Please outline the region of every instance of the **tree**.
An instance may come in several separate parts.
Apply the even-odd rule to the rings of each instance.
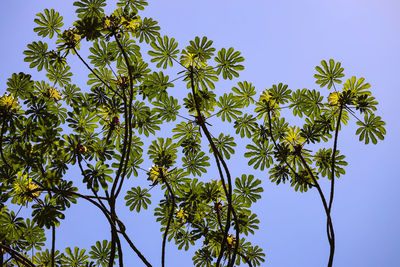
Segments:
[[[83,0],[76,2],[78,17],[72,28],[61,31],[62,17],[53,10],[46,10],[34,21],[39,25],[35,29],[39,36],[50,39],[57,37],[56,46],[52,51],[46,42],[32,42],[24,53],[32,68],[46,71],[50,84],[45,81],[32,81],[28,74],[15,74],[9,79],[7,93],[1,97],[1,193],[3,206],[1,212],[1,247],[7,254],[2,259],[3,265],[15,262],[28,266],[35,264],[73,266],[124,264],[121,241],[125,240],[146,266],[158,265],[157,260],[146,258],[135,245],[141,240],[133,240],[127,235],[125,224],[119,219],[116,207],[123,197],[130,210],[137,212],[147,208],[154,198],[150,194],[151,188],[159,188],[164,192],[154,215],[160,223],[163,237],[161,261],[165,266],[165,243],[173,239],[180,249],[187,249],[197,241],[199,248],[192,260],[196,266],[247,264],[254,267],[264,261],[264,251],[244,238],[258,229],[259,221],[250,206],[260,198],[260,180],[249,174],[232,174],[228,161],[235,152],[234,136],[222,133],[214,136],[210,123],[212,118],[233,124],[237,136],[248,139],[247,151],[244,155],[255,169],[269,169],[271,181],[278,184],[289,181],[296,191],[316,190],[322,200],[327,219],[327,233],[330,249],[328,266],[332,266],[335,244],[335,239],[331,214],[335,177],[342,175],[347,164],[337,148],[338,132],[353,116],[360,127],[357,131],[362,141],[375,143],[385,135],[384,122],[374,114],[377,104],[363,78],[350,78],[337,90],[344,76],[341,64],[332,60],[322,61],[315,76],[318,84],[334,91],[325,98],[323,92],[305,89],[293,91],[283,84],[274,85],[257,97],[255,88],[249,81],[238,82],[231,92],[221,93],[214,88],[219,78],[231,80],[238,77],[244,58],[232,48],[216,50],[210,39],[197,37],[181,51],[175,39],[160,35],[157,22],[150,18],[140,18],[138,14],[146,5],[145,1],[120,1],[117,10],[111,15],[104,14],[105,0]],[[64,254],[56,250],[55,236],[57,227],[71,205],[78,201],[88,201],[99,209],[109,222],[110,240],[98,241],[88,254],[83,248],[67,248]],[[78,57],[91,72],[88,80],[89,90],[81,91],[71,80],[71,68],[66,61],[70,57]],[[148,178],[148,185],[134,186],[123,195],[122,186],[131,175]],[[177,72],[176,79],[159,70],[152,72],[142,53],[146,49],[156,67]],[[29,257],[28,252],[44,247],[44,228],[51,229],[51,248]],[[87,191],[66,176],[67,170],[78,168]],[[17,204],[33,210],[31,218],[23,218],[13,211]],[[331,182],[329,194],[325,195],[317,181],[326,176]],[[80,43],[91,43],[89,61],[80,55]],[[172,124],[171,137],[158,137],[166,123]],[[301,128],[293,125],[289,111],[304,121]],[[177,84],[186,85],[187,91],[177,93],[169,89]],[[208,175],[209,166],[217,169],[218,179]],[[145,151],[154,166],[144,166]],[[357,118],[356,111],[364,115],[364,121]],[[333,147],[326,145],[328,140],[333,140]]]

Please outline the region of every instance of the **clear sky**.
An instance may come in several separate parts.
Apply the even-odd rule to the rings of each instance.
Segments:
[[[345,174],[337,183],[333,212],[336,240],[335,266],[361,266],[365,267],[388,266],[400,266],[400,208],[400,173],[398,169],[400,145],[400,122],[397,109],[399,97],[400,57],[400,2],[395,0],[270,0],[266,1],[212,0],[153,0],[140,16],[152,17],[160,23],[162,33],[175,38],[183,49],[195,36],[205,36],[213,40],[216,48],[233,47],[243,53],[246,68],[238,79],[217,84],[217,92],[227,92],[239,81],[246,80],[253,83],[259,92],[276,83],[287,83],[291,89],[303,88],[318,89],[313,77],[315,67],[323,59],[334,59],[342,62],[347,77],[365,77],[379,103],[378,112],[386,122],[387,135],[384,141],[375,146],[359,143],[353,126],[345,130],[339,136],[339,148],[349,163]],[[325,232],[325,218],[321,202],[316,191],[304,193],[295,192],[288,184],[277,186],[269,182],[267,173],[256,172],[240,159],[230,162],[235,174],[252,173],[263,180],[264,195],[254,207],[261,221],[260,228],[252,239],[254,243],[262,247],[267,256],[263,266],[284,267],[309,266],[325,266],[328,258],[328,244]],[[0,59],[0,94],[4,93],[7,79],[12,73],[21,71],[33,74],[34,79],[41,79],[44,74],[38,75],[23,62],[23,51],[28,43],[39,39],[33,31],[35,14],[46,8],[53,8],[64,17],[64,27],[69,27],[75,18],[73,0],[1,0],[0,5],[2,12],[0,19]],[[97,210],[86,205],[72,207],[57,233],[57,246],[61,251],[67,246],[89,248],[95,241],[109,238],[106,222]],[[161,237],[158,223],[154,222],[151,210],[138,215],[121,208],[122,217],[135,243],[156,267],[160,265]],[[171,243],[167,249],[167,266],[191,266],[192,249],[188,252],[180,251]],[[87,71],[78,67],[74,73],[73,81],[85,89]],[[137,257],[129,255],[126,244],[126,266],[139,266]],[[217,134],[224,129],[215,122],[211,130]],[[77,173],[72,173],[73,179],[82,180]],[[114,7],[115,0],[109,2],[109,11]],[[136,180],[129,180],[129,186],[135,185]],[[327,190],[328,183],[321,184]],[[93,219],[97,223],[88,226]],[[238,150],[237,154],[242,155],[244,151]]]

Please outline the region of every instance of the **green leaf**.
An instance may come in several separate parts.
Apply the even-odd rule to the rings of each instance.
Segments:
[[[77,13],[79,18],[92,17],[102,18],[104,15],[104,11],[103,7],[107,6],[106,5],[106,0],[79,0],[81,1],[76,1],[72,4],[77,7],[76,12]]]
[[[378,140],[377,139],[383,140],[386,133],[386,131],[384,127],[383,127],[386,123],[382,121],[380,116],[376,116],[373,114],[366,113],[364,117],[364,122],[360,121],[357,121],[357,125],[361,126],[356,130],[356,135],[359,135],[359,140],[361,141],[365,140],[365,144],[368,144],[370,140],[371,140],[373,144],[377,144]]]
[[[213,138],[214,145],[215,145],[221,156],[225,157],[226,159],[230,159],[230,155],[235,153],[233,147],[236,147],[236,143],[234,142],[234,138],[229,135],[225,135],[222,133],[217,137],[219,138]],[[210,153],[213,153],[213,151],[211,147],[210,148]]]
[[[242,111],[240,110],[242,107],[241,103],[237,101],[232,93],[229,93],[229,95],[225,93],[222,97],[221,95],[218,102],[217,100],[217,105],[220,109],[218,113],[217,114],[218,117],[221,117],[222,121],[225,121],[225,118],[229,123],[233,119],[237,119],[237,116],[242,115]]]
[[[25,62],[31,62],[29,66],[31,68],[37,67],[37,70],[40,71],[44,68],[43,67],[47,69],[48,65],[47,51],[48,47],[47,43],[44,43],[40,41],[38,42],[34,42],[30,44],[27,45],[27,46],[29,50],[25,50],[23,53],[27,56],[24,59]]]
[[[256,119],[256,118],[251,115],[245,113],[243,117],[238,117],[234,123],[234,127],[236,130],[236,134],[240,134],[241,139],[242,138],[245,136],[249,138],[251,137],[252,133],[253,132],[254,132],[257,126]]]
[[[320,87],[323,87],[327,85],[328,90],[329,89],[336,83],[338,83],[339,84],[343,82],[339,79],[343,77],[344,77],[343,70],[345,69],[341,67],[341,63],[340,62],[336,62],[332,59],[329,60],[329,65],[328,67],[328,63],[324,60],[321,61],[322,69],[319,65],[315,68],[318,73],[314,75],[314,79],[315,77],[317,79],[316,83],[320,85]]]
[[[254,99],[253,96],[256,95],[255,86],[251,85],[253,84],[246,81],[242,82],[238,82],[238,84],[239,88],[235,87],[232,88],[232,91],[237,94],[237,99],[244,107],[248,107],[250,103],[252,104],[254,103]]]
[[[60,14],[53,9],[49,10],[45,8],[44,13],[45,14],[41,13],[36,14],[39,18],[35,18],[34,22],[39,25],[39,27],[35,27],[34,30],[38,35],[44,37],[49,36],[51,39],[54,35],[54,33],[60,33],[60,29],[64,24],[62,21],[63,17],[58,15]]]
[[[178,100],[171,96],[168,98],[168,97],[164,98],[159,101],[155,102],[153,102],[153,105],[157,107],[152,110],[161,118],[161,120],[168,122],[177,120],[176,119],[176,117],[179,113],[180,105],[178,105]]]
[[[208,170],[204,167],[210,166],[210,163],[208,162],[209,158],[210,157],[206,156],[204,152],[200,151],[199,153],[193,154],[189,154],[183,157],[182,160],[183,164],[182,167],[185,168],[187,173],[199,176],[200,177],[202,173],[206,173],[207,171]]]
[[[102,40],[94,42],[93,46],[89,49],[92,54],[87,58],[91,59],[91,63],[96,67],[98,67],[102,68],[109,64],[116,59],[117,53],[115,47],[109,43],[105,43],[104,40]]]
[[[145,0],[119,0],[119,2],[117,4],[118,7],[127,7],[129,8],[136,13],[140,10],[144,10],[144,7],[148,5],[147,1]]]
[[[144,18],[140,23],[139,27],[136,31],[135,36],[136,34],[136,38],[139,38],[139,42],[143,42],[144,41],[147,43],[151,42],[149,41],[154,41],[160,34],[159,32],[161,28],[157,25],[159,23],[151,18]]]
[[[103,240],[102,242],[98,241],[97,240],[95,246],[91,246],[91,250],[89,253],[91,259],[96,260],[96,262],[97,266],[101,265],[103,267],[107,267],[108,265],[109,260],[111,251],[111,244],[112,243],[107,240]],[[116,255],[116,258],[118,258],[118,255]]]
[[[238,176],[235,180],[236,189],[234,189],[234,192],[238,194],[238,201],[240,202],[244,202],[248,204],[255,203],[258,199],[262,199],[260,193],[264,191],[262,187],[258,185],[262,184],[261,183],[261,180],[257,179],[254,180],[254,176],[252,175],[246,176],[248,175],[243,174],[240,179]]]
[[[281,83],[280,83],[277,85],[274,84],[268,91],[268,92],[271,97],[270,99],[274,101],[279,104],[284,104],[288,102],[290,98],[292,90],[288,89],[288,85],[284,85]]]
[[[86,250],[84,249],[80,249],[77,247],[75,247],[73,253],[70,247],[67,247],[65,250],[66,254],[63,255],[63,266],[83,267],[87,266],[88,260],[89,256],[85,254]]]
[[[158,68],[162,67],[166,70],[167,66],[173,67],[173,59],[176,59],[179,52],[179,49],[177,49],[178,45],[174,38],[170,38],[167,36],[162,37],[164,38],[158,37],[157,36],[156,41],[155,41],[151,43],[150,44],[154,51],[149,51],[148,54],[152,57],[151,62],[158,62],[157,65]]]
[[[8,85],[7,91],[17,97],[22,99],[23,100],[29,97],[30,93],[33,91],[34,87],[33,85],[34,83],[31,79],[31,75],[26,74],[22,72],[18,73],[20,74],[13,73],[11,77],[12,78],[9,78],[7,82],[7,87]]]
[[[217,57],[215,57],[215,61],[218,63],[216,67],[218,67],[216,71],[218,75],[222,73],[224,79],[230,79],[230,81],[233,77],[238,77],[239,75],[237,71],[240,71],[244,69],[244,66],[237,63],[243,62],[244,58],[239,55],[242,54],[238,51],[236,51],[236,53],[232,47],[227,50],[223,48],[219,51]]]
[[[143,189],[143,191],[139,186],[135,188],[133,187],[128,191],[126,197],[125,195],[126,205],[129,207],[130,211],[136,209],[136,212],[140,212],[141,208],[146,209],[147,209],[149,204],[151,204],[151,200],[150,199],[151,195],[149,194],[147,189]]]
[[[249,150],[249,151],[244,154],[245,157],[250,159],[248,163],[249,166],[254,165],[253,168],[256,169],[260,168],[261,171],[265,169],[265,168],[269,168],[270,166],[273,162],[272,154],[273,144],[270,144],[266,141],[259,141],[254,145],[250,144],[245,147]]]
[[[156,140],[153,141],[148,150],[147,153],[149,156],[149,158],[153,160],[153,162],[156,166],[168,168],[172,166],[176,161],[177,155],[177,148],[176,150],[177,144],[173,143],[171,138],[157,138],[157,142]]]

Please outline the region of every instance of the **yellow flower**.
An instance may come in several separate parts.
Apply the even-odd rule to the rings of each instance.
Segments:
[[[293,147],[297,145],[302,145],[305,141],[305,137],[304,139],[301,135],[300,137],[300,129],[297,127],[289,127],[289,131],[287,133],[284,141]]]
[[[338,106],[339,102],[340,93],[338,92],[333,92],[331,93],[330,93],[328,97],[328,101],[331,106]]]
[[[206,66],[206,63],[199,60],[198,55],[192,53],[186,52],[184,49],[181,58],[181,64],[185,66],[187,69],[190,65],[191,66],[199,68]]]
[[[104,27],[106,28],[110,27],[111,23],[111,20],[108,18],[106,18],[104,22]]]
[[[185,211],[182,209],[180,209],[177,214],[176,216],[177,218],[185,223],[186,223],[188,216],[187,212],[186,214]]]
[[[227,242],[229,246],[234,246],[236,243],[235,236],[234,238],[233,234],[229,235],[227,238]]]
[[[163,182],[168,174],[168,171],[164,168],[166,167],[152,166],[149,171],[148,176],[149,174],[149,179],[154,183],[152,184],[157,184],[158,182],[163,183]]]
[[[141,20],[137,18],[129,20],[127,20],[123,17],[122,16],[121,23],[121,24],[125,26],[129,31],[129,29],[134,30],[136,30],[140,25]]]
[[[10,111],[10,112],[13,111],[18,110],[20,107],[18,103],[17,98],[16,100],[12,94],[5,94],[1,97],[0,98],[0,108],[1,110]]]
[[[269,102],[271,97],[271,96],[268,91],[268,89],[266,89],[261,95],[259,101],[259,102],[266,101],[264,102]]]
[[[46,95],[48,98],[53,99],[57,102],[58,101],[62,99],[61,95],[56,88],[50,87],[47,90]]]
[[[27,188],[29,193],[30,193],[32,197],[36,197],[40,196],[41,192],[42,191],[36,191],[35,190],[39,187],[38,185],[31,183],[27,186],[29,187]],[[34,191],[34,192],[31,191]]]
[[[38,186],[31,181],[33,180],[27,176],[29,175],[22,175],[22,173],[20,173],[18,178],[14,181],[13,185],[14,197],[11,203],[24,204],[31,201],[40,195],[41,191],[37,190]]]
[[[79,41],[80,41],[81,37],[78,33],[77,35],[76,29],[71,29],[71,28],[69,29],[64,31],[62,35],[62,37],[65,43],[65,46],[68,48],[72,48],[78,45]]]

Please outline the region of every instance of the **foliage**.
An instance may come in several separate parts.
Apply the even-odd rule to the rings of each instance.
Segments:
[[[238,81],[230,93],[215,90],[218,79],[233,80],[244,68],[242,54],[231,47],[217,50],[207,37],[196,37],[182,48],[174,38],[161,35],[155,20],[138,16],[148,2],[139,0],[120,0],[115,11],[111,15],[104,14],[105,0],[83,0],[74,2],[78,19],[71,28],[60,30],[64,25],[58,12],[46,9],[34,20],[38,26],[34,30],[42,40],[32,42],[23,53],[31,68],[46,72],[47,81],[33,81],[31,76],[25,73],[13,74],[7,83],[7,93],[0,97],[1,132],[0,139],[0,245],[6,255],[0,260],[28,266],[109,266],[124,263],[119,241],[124,238],[146,266],[156,260],[147,258],[137,248],[126,232],[126,226],[118,217],[116,202],[123,196],[128,209],[139,213],[157,203],[153,214],[162,232],[162,266],[165,265],[165,243],[174,241],[178,249],[197,248],[192,260],[195,266],[229,266],[244,264],[257,267],[266,260],[263,250],[250,242],[248,236],[255,234],[260,222],[251,205],[262,198],[261,180],[249,173],[233,173],[228,161],[235,156],[236,138],[240,137],[246,148],[243,156],[254,169],[268,171],[270,181],[279,184],[289,181],[294,190],[302,192],[316,189],[324,203],[330,247],[334,246],[333,229],[330,213],[333,195],[324,196],[318,180],[328,178],[333,189],[335,179],[344,175],[347,163],[337,148],[339,131],[354,118],[358,127],[356,131],[360,141],[376,143],[385,137],[384,121],[375,114],[377,103],[364,79],[352,77],[342,83],[344,68],[332,59],[316,67],[316,84],[334,90],[330,94],[312,89],[291,90],[288,85],[280,83],[264,90],[257,99],[255,86],[247,81]],[[87,200],[105,216],[111,231],[110,240],[97,241],[88,252],[83,248],[67,247],[63,253],[56,250],[54,242],[48,247],[44,241],[54,241],[56,229],[68,214],[69,207]],[[67,57],[77,57],[90,72],[87,81],[90,90],[82,91],[75,82]],[[234,127],[231,132],[215,135],[211,131],[220,121]],[[81,56],[80,45],[83,41],[91,44],[86,60]],[[16,211],[19,207],[30,210],[30,217],[25,218]],[[133,175],[139,178],[129,182],[133,186],[125,193],[126,180]],[[177,78],[170,79],[160,68],[177,73]],[[292,124],[293,116],[298,118],[303,124]],[[183,84],[179,93],[170,88]],[[147,49],[150,63],[141,54]],[[80,179],[70,178],[71,171],[78,175]],[[162,194],[149,194],[153,188]],[[52,230],[46,237],[44,228]],[[356,113],[365,116],[361,121]],[[48,42],[57,36],[55,43]]]

